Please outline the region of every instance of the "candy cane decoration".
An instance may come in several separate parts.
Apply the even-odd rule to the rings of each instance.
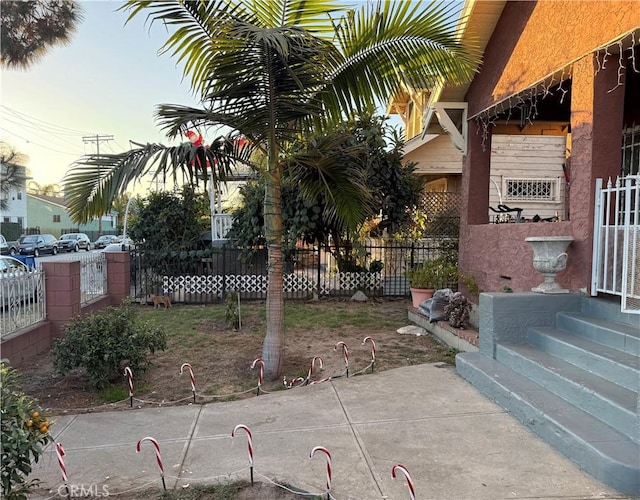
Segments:
[[[329,451],[325,448],[321,446],[316,446],[311,450],[309,458],[312,459],[316,452],[320,451],[325,454],[326,458],[326,482],[327,496],[327,500],[330,500],[331,496],[330,492],[331,490],[331,476],[332,478],[331,469],[331,455]]]
[[[155,438],[149,437],[144,437],[137,442],[136,448],[136,452],[139,453],[141,448],[141,443],[144,441],[148,441],[152,443],[155,449],[156,458],[160,471],[160,473],[164,490],[166,491],[166,487],[164,475],[164,470],[160,452],[159,444]]]
[[[183,363],[180,369],[180,375],[182,375],[185,367],[189,370],[190,376],[191,385],[194,404],[196,401],[196,394],[195,379],[192,367],[189,363]]]
[[[299,385],[297,386],[304,385],[305,380],[307,379],[305,379],[301,377],[297,377],[292,379],[287,383],[286,377],[284,377],[283,380],[283,385],[287,388],[292,388],[296,386],[297,383]]]
[[[258,363],[260,366],[258,377],[257,395],[261,394],[260,393],[260,388],[262,384],[264,372],[265,365],[262,359],[258,358],[253,361],[253,362],[251,366],[252,371]]]
[[[253,451],[252,434],[250,430],[247,426],[242,424],[238,424],[233,430],[231,434],[232,440],[235,436],[235,434],[240,428],[246,432],[248,440],[247,443],[248,450],[251,482],[252,487],[254,483],[253,466]]]
[[[133,381],[133,374],[131,369],[128,366],[124,368],[124,376],[127,376],[129,389],[130,404],[131,408],[133,405],[133,394],[134,390]]]
[[[342,341],[338,341],[334,346],[333,350],[336,351],[340,345],[342,349],[345,365],[347,379],[349,376],[349,354],[348,347],[346,343]]]
[[[319,356],[314,356],[311,361],[309,370],[306,382],[308,384],[310,380],[313,373],[316,362],[317,360],[319,363],[319,369],[323,369],[323,361],[321,357]]]
[[[411,500],[415,500],[415,492],[413,483],[409,473],[405,467],[400,464],[395,464],[392,469],[392,476],[395,480],[397,470],[401,472],[405,476],[407,485],[409,489],[410,497]]]
[[[376,359],[376,345],[374,340],[369,336],[365,337],[361,345],[365,345],[367,341],[371,341],[371,365],[372,371],[373,373]]]
[[[65,451],[60,443],[55,443],[55,449],[58,461],[58,463],[64,483],[66,488],[67,494],[67,498],[70,498],[70,492],[68,484],[68,480],[66,467],[64,463],[63,457],[65,456]]]

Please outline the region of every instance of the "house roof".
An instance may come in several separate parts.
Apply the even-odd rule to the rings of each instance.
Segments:
[[[461,11],[461,21],[457,28],[457,36],[461,39],[473,44],[481,55],[491,37],[505,5],[507,0],[466,0]],[[448,85],[446,81],[443,81],[433,89],[422,91],[430,93],[429,104],[439,101],[446,102],[462,102],[471,82],[456,86]],[[404,86],[395,95],[391,96],[387,104],[387,114],[395,113],[403,114],[412,96],[412,91]]]
[[[65,211],[67,207],[65,197],[60,197],[44,195],[32,193],[27,192],[27,196],[47,203],[53,204],[65,209]]]
[[[458,35],[460,39],[474,44],[479,53],[482,55],[493,33],[504,8],[507,0],[466,0],[461,13],[462,22],[458,25]],[[429,103],[440,102],[463,102],[471,82],[456,86],[448,85],[445,80],[432,91]],[[478,68],[483,64],[478,63]]]

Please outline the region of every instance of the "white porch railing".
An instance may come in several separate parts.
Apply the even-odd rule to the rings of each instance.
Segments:
[[[595,199],[593,257],[591,295],[595,296],[599,292],[622,296],[621,307],[623,312],[640,314],[640,176],[634,175],[623,178],[618,178],[614,184],[609,180],[605,188],[602,179],[596,179],[596,195]]]
[[[233,221],[233,216],[228,214],[213,214],[211,223],[212,229],[212,240],[219,240],[226,239],[227,234],[231,228]]]
[[[46,316],[45,289],[45,276],[43,270],[37,269],[17,276],[3,277],[0,281],[0,338],[20,329],[25,328],[44,320]]]

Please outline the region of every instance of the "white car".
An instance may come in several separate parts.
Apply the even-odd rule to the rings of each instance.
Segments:
[[[24,284],[16,284],[16,279],[29,275],[33,270],[28,266],[19,260],[9,256],[0,256],[0,279],[1,289],[2,307],[4,308],[8,306],[10,299],[23,301],[26,297],[32,296],[32,290],[30,286],[24,286]]]

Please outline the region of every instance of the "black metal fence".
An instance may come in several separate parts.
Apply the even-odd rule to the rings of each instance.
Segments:
[[[419,263],[446,255],[449,259],[457,261],[457,240],[442,238],[397,242],[393,241],[371,240],[363,245],[354,245],[345,256],[343,251],[339,256],[328,246],[307,246],[284,253],[283,272],[285,297],[292,299],[306,299],[323,296],[349,297],[359,290],[370,296],[385,296],[390,297],[407,296],[410,292],[405,272]],[[243,299],[266,299],[268,266],[266,249],[255,249],[248,258],[242,248],[225,245],[210,252],[197,251],[153,253],[133,251],[131,260],[132,286],[131,296],[140,302],[148,301],[150,295],[169,295],[174,303],[216,303],[224,300],[227,293],[237,290]],[[452,288],[457,283],[449,283]]]

